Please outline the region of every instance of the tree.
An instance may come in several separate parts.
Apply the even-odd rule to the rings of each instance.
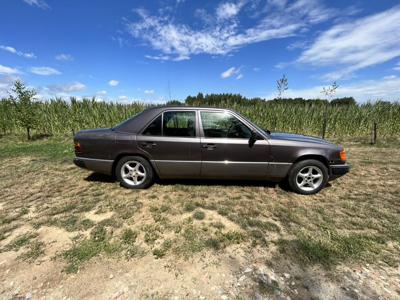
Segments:
[[[288,90],[288,80],[286,76],[284,75],[278,80],[277,81],[277,87],[278,95],[278,99],[281,99],[285,91]]]
[[[353,97],[341,97],[343,98],[338,98],[334,99],[330,102],[332,106],[333,105],[348,105],[346,106],[354,105],[358,105]]]
[[[336,91],[339,87],[336,82],[331,83],[333,84],[327,87],[323,87],[322,91],[320,92],[322,93],[327,97],[329,101],[332,100],[333,97],[336,93]]]
[[[339,86],[337,84],[335,80],[331,85],[327,87],[323,87],[322,91],[320,92],[322,93],[328,98],[328,102],[329,104],[335,94]],[[326,105],[325,107],[323,123],[322,130],[322,138],[324,139],[325,137],[328,120],[328,106]]]
[[[34,96],[36,96],[36,91],[33,89],[28,89],[22,82],[18,80],[14,84],[12,91],[14,95],[10,95],[10,98],[14,105],[16,110],[16,117],[19,124],[26,129],[28,141],[31,139],[30,130],[35,128],[36,124],[35,107],[33,100]]]

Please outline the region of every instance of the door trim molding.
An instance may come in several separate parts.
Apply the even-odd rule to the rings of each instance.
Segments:
[[[200,163],[219,164],[262,164],[269,165],[267,164],[274,165],[292,165],[292,163],[280,162],[264,162],[244,161],[231,161],[227,160],[221,161],[209,161],[191,160],[150,160],[153,162],[158,163],[156,162],[176,163]]]

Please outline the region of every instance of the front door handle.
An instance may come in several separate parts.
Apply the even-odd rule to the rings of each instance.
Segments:
[[[146,148],[152,148],[156,146],[157,144],[154,142],[142,142],[141,145]]]
[[[207,143],[208,144],[203,144],[202,147],[208,150],[213,150],[217,147],[216,146],[215,144]]]

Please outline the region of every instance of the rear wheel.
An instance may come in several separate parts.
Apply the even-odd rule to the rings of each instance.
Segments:
[[[154,173],[152,168],[149,162],[145,159],[141,157],[137,156],[127,156],[122,158],[121,158],[117,165],[115,170],[116,176],[121,185],[127,188],[136,189],[141,189],[149,187],[154,181]]]
[[[293,191],[298,193],[307,195],[316,193],[323,189],[328,181],[328,170],[326,166],[321,162],[317,160],[310,159],[301,161],[295,164],[289,173],[288,179],[289,185]]]

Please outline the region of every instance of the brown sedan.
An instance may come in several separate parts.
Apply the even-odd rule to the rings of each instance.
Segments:
[[[301,135],[271,132],[264,130],[232,110],[225,109],[181,106],[183,107],[157,107],[148,109],[112,128],[79,131],[74,137],[76,157],[73,161],[77,166],[98,172],[116,176],[123,186],[129,188],[145,188],[150,186],[156,177],[161,179],[172,178],[258,180],[280,181],[286,179],[293,191],[303,194],[313,194],[321,190],[329,180],[339,177],[349,171],[349,167],[346,163],[346,154],[342,147],[322,139]]]

